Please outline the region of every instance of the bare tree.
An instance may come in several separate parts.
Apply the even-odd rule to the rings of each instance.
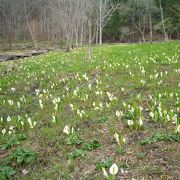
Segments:
[[[101,46],[102,42],[102,33],[104,28],[113,14],[120,5],[120,3],[119,2],[115,4],[112,0],[97,0],[96,2],[98,8],[99,6],[99,11],[97,23],[98,28],[99,32],[99,43]]]
[[[9,42],[9,46],[11,50],[12,46],[12,29],[11,22],[11,18],[8,13],[7,10],[2,7],[0,7],[2,14],[3,18],[4,16],[5,22],[5,23],[7,31],[6,33],[7,33],[8,40]]]
[[[12,48],[12,43],[14,35],[17,29],[17,15],[19,15],[17,9],[12,6],[13,1],[9,1],[1,0],[0,5],[0,12],[2,13],[0,13],[2,17],[2,19],[4,22],[4,26],[1,26],[5,28],[5,31],[4,32],[7,38],[9,43],[9,47]]]
[[[164,21],[164,17],[162,5],[161,0],[159,0],[159,3],[161,14],[162,26],[165,39],[165,41],[168,41],[168,35],[167,35]]]
[[[93,28],[92,24],[96,21],[96,17],[97,18],[95,14],[96,5],[95,1],[91,0],[86,0],[86,4],[85,6],[87,19],[88,25],[88,32],[89,36],[88,43],[89,41],[88,46],[88,60],[91,61],[92,59],[92,43],[93,39],[92,34],[92,26]]]
[[[30,24],[28,15],[25,2],[24,3],[24,10],[27,23],[29,30],[30,33],[34,44],[35,48],[38,49],[38,45],[35,37],[34,30],[34,21],[33,24],[33,31]]]
[[[152,42],[153,32],[152,20],[151,13],[149,6],[149,0],[145,0],[145,3],[147,11],[149,22],[150,38],[150,42]]]
[[[132,7],[133,7],[131,16],[134,27],[139,31],[142,37],[143,42],[147,41],[145,39],[145,33],[147,26],[148,19],[147,18],[147,12],[143,1],[141,0],[132,0],[130,3]]]
[[[61,20],[63,32],[65,34],[66,40],[66,47],[67,51],[69,51],[73,45],[74,36],[76,39],[76,45],[78,42],[78,36],[81,19],[79,18],[78,18],[80,14],[79,12],[80,10],[81,0],[58,0],[59,16],[58,16]]]

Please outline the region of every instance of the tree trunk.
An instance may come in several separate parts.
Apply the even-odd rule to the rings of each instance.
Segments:
[[[75,33],[77,34],[75,34],[76,40],[75,44],[77,48],[78,44],[78,26]]]
[[[145,39],[145,35],[144,31],[141,31],[142,38],[143,42],[147,41]]]
[[[163,30],[164,35],[166,43],[168,40],[168,36],[166,32],[164,21],[164,17],[162,5],[161,0],[159,0],[160,9],[161,13],[161,17]]]
[[[67,48],[66,46],[66,52],[70,52],[70,39],[68,34],[67,37],[67,46],[66,44]]]
[[[12,37],[10,29],[8,32],[8,38],[9,44],[9,48],[12,49]]]
[[[99,44],[102,45],[102,0],[100,0],[100,4],[99,11],[100,12],[99,19],[100,17],[99,22]]]
[[[84,25],[84,21],[82,21],[81,28],[80,43],[81,47],[83,46],[83,33]]]
[[[102,45],[102,26],[100,24],[99,33],[99,44]]]
[[[99,31],[98,24],[96,26],[96,44],[98,44]]]
[[[152,23],[152,19],[150,15],[149,19],[150,18],[149,22],[150,28],[150,42],[152,42],[153,38],[153,34]]]
[[[148,0],[145,0],[145,2],[148,14],[149,21],[149,25],[150,35],[149,33],[150,37],[150,41],[151,43],[153,38],[153,34],[152,21],[151,14],[149,9]]]
[[[88,24],[89,34],[89,41],[88,54],[88,60],[91,61],[92,59],[92,35],[91,24],[91,20],[88,20]]]
[[[24,7],[26,19],[29,30],[34,44],[36,50],[37,48],[38,50],[38,45],[36,41],[35,37],[31,28],[28,17],[26,9],[26,6],[24,2]]]

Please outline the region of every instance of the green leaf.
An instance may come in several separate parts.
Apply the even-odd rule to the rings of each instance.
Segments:
[[[8,166],[3,166],[5,167],[0,167],[0,178],[1,180],[5,180],[16,173],[16,172],[12,167]]]
[[[37,155],[38,154],[34,153],[25,158],[25,163],[31,163],[35,161],[37,157]]]
[[[156,133],[154,134],[150,137],[142,140],[140,142],[141,145],[145,145],[153,143],[160,141],[179,141],[180,139],[180,135],[178,134],[166,134],[160,133]]]
[[[91,151],[91,150],[101,147],[101,146],[98,140],[96,139],[95,139],[89,143],[84,144],[82,149],[85,150]]]
[[[116,151],[117,153],[121,155],[126,153],[126,149],[122,147],[118,147]]]
[[[85,155],[85,151],[84,151],[80,149],[76,149],[76,150],[69,154],[69,156],[70,158],[75,159],[79,157],[84,157]]]
[[[79,137],[75,134],[72,134],[66,138],[66,143],[69,145],[78,145],[82,143],[82,142]]]
[[[20,143],[20,141],[24,140],[28,137],[27,136],[26,134],[17,134],[19,135],[14,135],[7,143],[1,146],[1,149],[4,150],[9,149],[16,145],[19,145]]]
[[[104,161],[97,164],[96,167],[98,169],[106,168],[110,168],[111,167],[113,163],[113,159],[112,158],[108,158],[110,159],[107,159]]]
[[[17,162],[18,163],[31,163],[37,159],[38,154],[35,152],[31,150],[25,149],[17,149],[15,152],[14,150],[13,157]]]

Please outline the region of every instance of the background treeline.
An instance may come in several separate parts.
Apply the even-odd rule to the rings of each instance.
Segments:
[[[180,37],[180,0],[161,0],[163,1],[155,0],[121,0],[122,4],[114,14],[107,25],[103,33],[105,41],[128,42],[159,40],[164,39],[164,36],[169,39],[176,39]],[[163,18],[166,34],[164,35],[162,16]],[[161,14],[161,6],[163,11],[163,14]]]
[[[0,0],[0,39],[9,43],[10,47],[13,43],[25,41],[32,41],[37,49],[40,42],[45,41],[51,42],[52,45],[61,45],[70,48],[73,46],[81,46],[85,44],[95,43],[96,44],[102,44],[102,42],[134,42],[160,40],[176,39],[180,37],[180,0],[103,0]]]

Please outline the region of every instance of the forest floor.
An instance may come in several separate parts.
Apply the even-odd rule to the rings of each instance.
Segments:
[[[87,48],[75,49],[70,52],[63,52],[57,51],[34,57],[0,63],[0,179],[47,179],[104,179],[103,169],[107,172],[109,179],[113,179],[109,171],[112,164],[116,163],[119,169],[114,179],[180,179],[180,107],[180,41],[164,43],[128,45],[106,45],[93,47],[93,61],[87,61]]]

